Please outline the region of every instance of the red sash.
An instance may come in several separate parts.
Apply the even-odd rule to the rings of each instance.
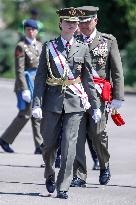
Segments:
[[[93,77],[94,81],[95,84],[99,85],[102,91],[100,95],[103,101],[105,101],[110,102],[111,100],[111,89],[112,87],[109,81],[98,77]]]

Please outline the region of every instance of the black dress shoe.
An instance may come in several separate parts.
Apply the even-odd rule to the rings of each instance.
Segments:
[[[0,137],[0,145],[4,151],[10,153],[14,153],[14,151],[9,145],[9,144],[2,139]]]
[[[74,177],[71,183],[70,187],[86,187],[86,182],[83,180],[77,177]]]
[[[43,165],[42,163],[40,167],[42,168],[45,168],[45,162]]]
[[[109,181],[111,177],[110,171],[108,166],[107,168],[103,169],[100,170],[99,183],[102,185],[106,185]]]
[[[100,170],[100,168],[99,161],[97,160],[95,160],[94,163],[92,170]]]
[[[57,157],[55,161],[55,168],[60,168],[60,161],[61,161],[60,157]]]
[[[69,198],[68,197],[67,191],[59,191],[57,194],[57,198],[65,199]]]
[[[36,147],[34,154],[42,154],[42,151],[40,147],[38,147],[37,149]]]
[[[47,190],[49,193],[53,193],[55,190],[55,177],[52,175],[50,176],[49,177],[46,181],[46,186]]]

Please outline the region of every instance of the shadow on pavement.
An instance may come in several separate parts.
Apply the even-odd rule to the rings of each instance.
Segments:
[[[4,164],[0,164],[0,166],[14,167],[18,167],[29,168],[41,168],[41,166],[32,166],[28,165],[30,166],[26,165],[15,165],[5,164],[7,165]]]
[[[112,185],[114,184],[110,185],[105,185],[95,184],[87,183],[88,186],[89,184],[89,187],[86,187],[87,188],[93,188],[91,187],[90,186],[94,185],[92,186],[96,185],[94,186],[100,186],[95,188],[98,188],[104,186],[102,187],[106,186],[111,187],[116,187],[129,188],[134,188],[135,190],[136,186],[122,185]]]
[[[14,192],[16,193],[12,192],[14,193],[8,192],[0,192],[0,195],[12,195],[25,196],[32,196],[45,197],[51,197],[52,195],[51,194],[45,195],[43,195],[39,193],[18,193]],[[54,198],[54,197],[53,196],[53,198]]]
[[[37,185],[44,185],[46,184],[41,184],[29,182],[24,182],[10,181],[0,181],[0,183],[6,183],[17,184],[15,183],[23,184],[27,184],[30,185],[28,184]]]

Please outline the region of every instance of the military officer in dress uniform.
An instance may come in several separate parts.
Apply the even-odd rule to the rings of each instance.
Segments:
[[[97,21],[97,15],[98,7],[88,6],[84,6],[77,9],[83,12],[83,16],[80,17],[80,21],[79,26],[81,34],[78,38],[82,41],[88,44],[91,58],[92,62],[92,69],[94,80],[96,79],[100,82],[104,81],[105,82],[112,82],[112,101],[107,106],[113,110],[121,108],[124,97],[124,82],[122,65],[119,51],[116,39],[113,35],[109,34],[101,33],[96,29]],[[100,172],[99,181],[101,185],[107,184],[110,179],[111,173],[110,175],[109,163],[110,155],[108,151],[108,136],[106,131],[106,127],[108,114],[106,110],[107,101],[105,101],[104,96],[102,100],[102,90],[101,85],[104,89],[103,84],[100,83],[96,84],[97,93],[101,107],[102,116],[100,121],[96,125],[90,116],[89,119],[86,113],[86,118],[88,119],[87,125],[88,135],[89,136],[88,143],[92,141],[97,154],[100,165]],[[71,186],[76,187],[78,186],[83,188],[86,184],[86,178],[87,174],[85,152],[85,143],[86,139],[83,139],[82,133],[79,133],[79,136],[77,144],[77,149],[76,158],[74,164],[74,176],[72,181]],[[108,92],[103,91],[105,95]]]
[[[78,24],[78,17],[80,10],[73,8],[66,8],[56,11],[60,19],[60,24],[61,34],[59,37],[44,44],[40,58],[39,65],[35,80],[33,103],[33,108],[32,115],[37,118],[42,118],[41,125],[41,132],[43,139],[43,158],[46,164],[45,169],[46,187],[49,193],[53,193],[56,187],[58,198],[67,199],[69,194],[67,194],[72,178],[72,169],[76,151],[76,145],[80,123],[82,122],[83,114],[85,110],[90,108],[90,105],[93,113],[93,117],[95,121],[99,121],[101,117],[97,103],[97,97],[92,78],[91,68],[91,64],[88,46],[81,42],[74,39],[73,35],[77,28]],[[58,134],[60,131],[62,125],[61,156],[61,164],[55,186],[55,173],[54,164],[57,146]]]
[[[39,60],[39,57],[42,49],[42,45],[41,42],[37,41],[36,38],[38,31],[38,27],[36,21],[32,20],[33,19],[30,19],[26,20],[24,25],[25,37],[23,41],[18,42],[18,43],[15,50],[15,69],[16,76],[15,85],[15,89],[14,89],[17,96],[18,103],[17,104],[19,111],[19,112],[16,117],[2,135],[0,139],[0,144],[4,151],[11,153],[15,151],[8,144],[12,144],[19,133],[28,121],[30,119],[31,119],[35,149],[34,153],[37,154],[41,154],[41,150],[40,146],[42,143],[42,138],[40,132],[40,120],[36,119],[31,116],[32,97],[33,93],[34,80]]]

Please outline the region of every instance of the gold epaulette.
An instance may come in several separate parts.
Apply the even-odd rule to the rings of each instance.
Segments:
[[[108,39],[113,40],[115,37],[111,34],[102,33],[102,36]]]
[[[25,43],[23,41],[19,41],[17,44],[17,46],[19,46],[23,48]]]

